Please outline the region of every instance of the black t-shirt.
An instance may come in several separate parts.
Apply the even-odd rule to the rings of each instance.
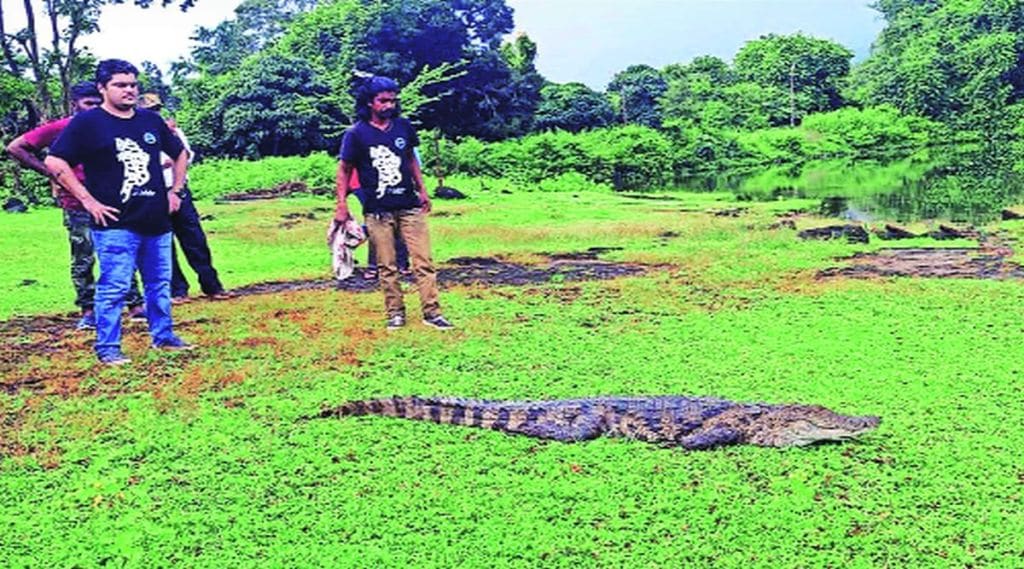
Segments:
[[[155,235],[171,231],[167,195],[160,158],[161,151],[172,157],[177,157],[183,149],[181,142],[169,129],[158,114],[145,110],[136,110],[132,118],[120,118],[98,108],[77,114],[50,149],[50,153],[66,161],[72,166],[79,164],[84,166],[87,189],[97,201],[120,210],[117,222],[108,222],[107,228],[128,229],[142,234]]]
[[[358,173],[359,183],[365,194],[364,213],[379,213],[421,207],[420,197],[412,177],[411,161],[416,159],[412,151],[419,143],[418,135],[409,121],[403,118],[393,118],[387,130],[381,130],[364,121],[359,121],[345,133],[339,155],[339,159],[354,165]]]

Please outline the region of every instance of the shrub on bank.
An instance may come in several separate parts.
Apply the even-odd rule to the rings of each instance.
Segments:
[[[336,158],[320,151],[303,157],[270,157],[255,161],[232,159],[213,159],[204,161],[191,167],[189,171],[189,186],[197,199],[215,198],[234,193],[275,187],[285,182],[302,182],[310,188],[333,188],[337,166]]]

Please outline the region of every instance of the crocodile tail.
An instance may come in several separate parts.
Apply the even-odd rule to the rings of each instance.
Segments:
[[[481,415],[479,409],[488,406],[489,402],[451,398],[424,398],[416,396],[398,396],[390,398],[351,401],[336,407],[323,410],[319,416],[325,418],[371,415],[375,415],[460,425],[469,424],[472,417]]]

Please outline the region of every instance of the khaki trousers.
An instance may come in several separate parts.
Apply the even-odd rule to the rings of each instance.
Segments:
[[[405,308],[397,264],[395,241],[396,235],[400,235],[408,248],[410,264],[414,273],[423,315],[426,320],[440,315],[439,297],[436,281],[436,272],[432,262],[430,241],[426,217],[419,209],[408,209],[391,212],[368,214],[365,219],[370,240],[376,249],[380,285],[384,294],[386,314],[388,318],[398,315],[405,315]]]

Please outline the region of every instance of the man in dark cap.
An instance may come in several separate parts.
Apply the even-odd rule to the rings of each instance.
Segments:
[[[181,199],[181,208],[171,216],[172,230],[189,264],[196,273],[203,293],[211,300],[224,300],[232,297],[225,290],[213,265],[212,256],[205,233],[202,228],[199,214],[194,204],[187,180],[180,193]],[[181,268],[176,251],[172,246],[172,265],[171,296],[173,304],[180,304],[189,301],[189,284]],[[142,94],[139,100],[139,107],[160,114],[164,106],[157,93],[148,92]],[[166,119],[166,124],[179,139],[184,146],[190,164],[194,155],[185,135],[172,119]],[[173,162],[167,155],[161,155],[165,183],[169,188],[173,181],[172,168]]]
[[[7,152],[18,162],[50,179],[54,196],[63,211],[64,224],[68,232],[71,260],[71,279],[76,292],[75,304],[81,309],[81,316],[77,325],[78,329],[95,329],[94,301],[95,281],[93,270],[95,262],[93,243],[90,231],[90,216],[78,199],[56,182],[38,154],[54,142],[71,121],[69,117],[46,123],[15,138],[7,147]],[[102,98],[94,82],[81,82],[71,87],[72,108],[75,114],[98,107],[102,102]],[[144,319],[143,299],[134,281],[126,301],[131,319]],[[84,183],[84,170],[80,167],[73,170],[77,178]]]

